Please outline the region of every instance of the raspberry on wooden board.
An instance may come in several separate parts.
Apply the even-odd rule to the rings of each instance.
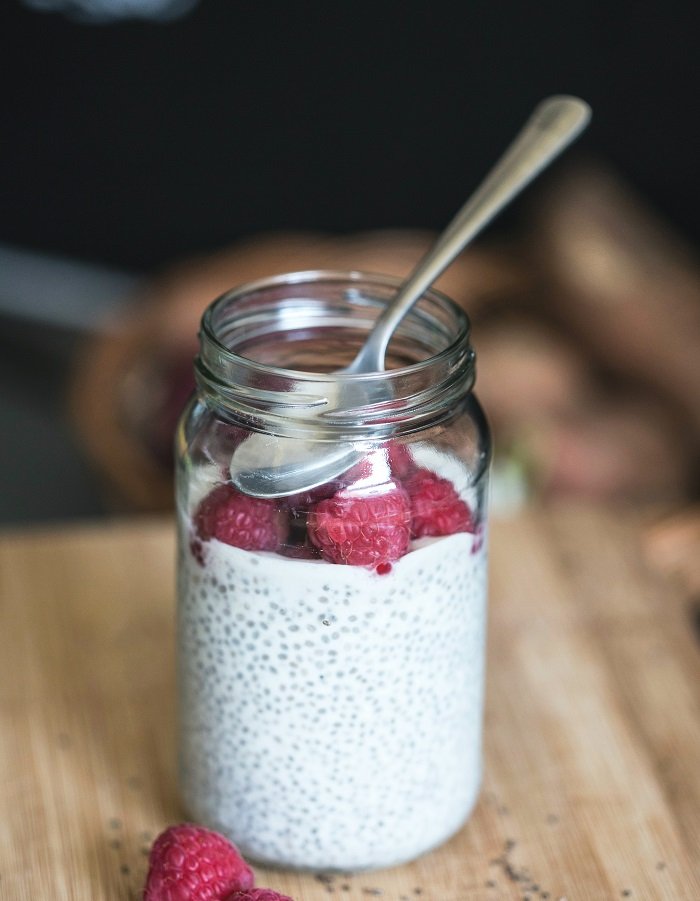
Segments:
[[[170,827],[156,838],[149,856],[149,869],[143,897],[145,901],[222,901],[234,891],[246,891],[254,886],[254,873],[232,843],[221,834],[197,825],[186,823]]]

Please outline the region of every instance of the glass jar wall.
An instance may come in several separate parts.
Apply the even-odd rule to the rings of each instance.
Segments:
[[[475,363],[465,315],[447,298],[430,291],[401,324],[390,347],[386,372],[356,377],[337,372],[352,359],[397,284],[393,280],[350,273],[315,272],[286,275],[249,285],[221,297],[204,314],[196,370],[198,389],[178,428],[177,502],[179,530],[178,635],[180,784],[190,816],[228,834],[243,854],[264,863],[310,869],[353,870],[390,866],[415,857],[447,839],[461,826],[475,802],[480,782],[486,599],[486,491],[490,450],[488,428],[472,390]],[[310,461],[342,458],[332,475],[319,484],[301,484],[274,497],[254,497],[240,489],[264,466],[270,483],[300,448],[301,473]],[[338,406],[343,380],[353,381],[352,408]]]

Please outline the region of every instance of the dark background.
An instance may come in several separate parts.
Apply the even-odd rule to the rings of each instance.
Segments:
[[[698,8],[690,3],[502,2],[475,0],[460,4],[256,3],[244,0],[201,0],[190,14],[168,25],[139,22],[98,26],[77,24],[60,15],[34,12],[5,0],[2,86],[4,117],[0,167],[4,179],[0,239],[142,269],[261,230],[296,227],[348,230],[389,225],[441,227],[515,132],[538,99],[552,93],[578,93],[594,107],[594,123],[579,147],[610,159],[677,227],[698,238]]]
[[[611,162],[691,243],[698,239],[697,8],[692,3],[471,2],[459,4],[257,3],[240,0],[202,0],[187,16],[174,22],[89,25],[23,8],[18,0],[4,0],[0,19],[3,41],[0,77],[2,108],[0,242],[148,273],[182,256],[219,247],[247,234],[283,228],[315,228],[340,232],[388,226],[442,227],[502,150],[540,98],[553,93],[577,93],[593,105],[594,122],[573,153]],[[14,319],[0,319],[0,376],[3,382],[0,520],[12,521],[98,513],[102,507],[60,415],[60,385],[71,355],[71,341]],[[518,224],[518,204],[496,227],[507,230]]]

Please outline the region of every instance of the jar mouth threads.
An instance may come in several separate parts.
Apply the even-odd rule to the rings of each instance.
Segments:
[[[390,345],[385,372],[349,375],[336,371],[350,363],[381,311],[402,283],[393,277],[321,270],[286,274],[244,285],[219,297],[203,314],[200,336],[201,347],[195,366],[196,377],[206,402],[245,422],[249,428],[274,429],[277,434],[301,434],[311,428],[320,439],[336,440],[340,434],[356,437],[376,437],[423,428],[453,408],[469,392],[474,380],[474,353],[469,343],[469,318],[453,301],[436,291],[428,291],[399,326]],[[340,385],[353,385],[357,403],[340,409],[333,404]]]

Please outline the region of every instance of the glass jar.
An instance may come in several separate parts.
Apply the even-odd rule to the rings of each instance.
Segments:
[[[178,426],[177,504],[179,529],[178,642],[180,786],[191,817],[226,833],[246,856],[265,864],[327,871],[378,868],[405,862],[442,843],[459,829],[475,803],[480,783],[486,606],[486,494],[490,449],[489,429],[473,393],[474,365],[467,317],[450,299],[429,291],[400,325],[390,345],[386,372],[351,377],[336,372],[351,361],[380,311],[397,290],[397,280],[355,273],[306,272],[258,281],[220,297],[203,315],[196,369],[198,390]],[[351,443],[357,454],[349,469],[322,485],[279,498],[250,498],[231,484],[231,463],[253,437],[262,433],[283,449],[300,440],[330,452],[339,443]],[[353,410],[333,410],[334,389],[342,379],[355,379],[361,401]]]

